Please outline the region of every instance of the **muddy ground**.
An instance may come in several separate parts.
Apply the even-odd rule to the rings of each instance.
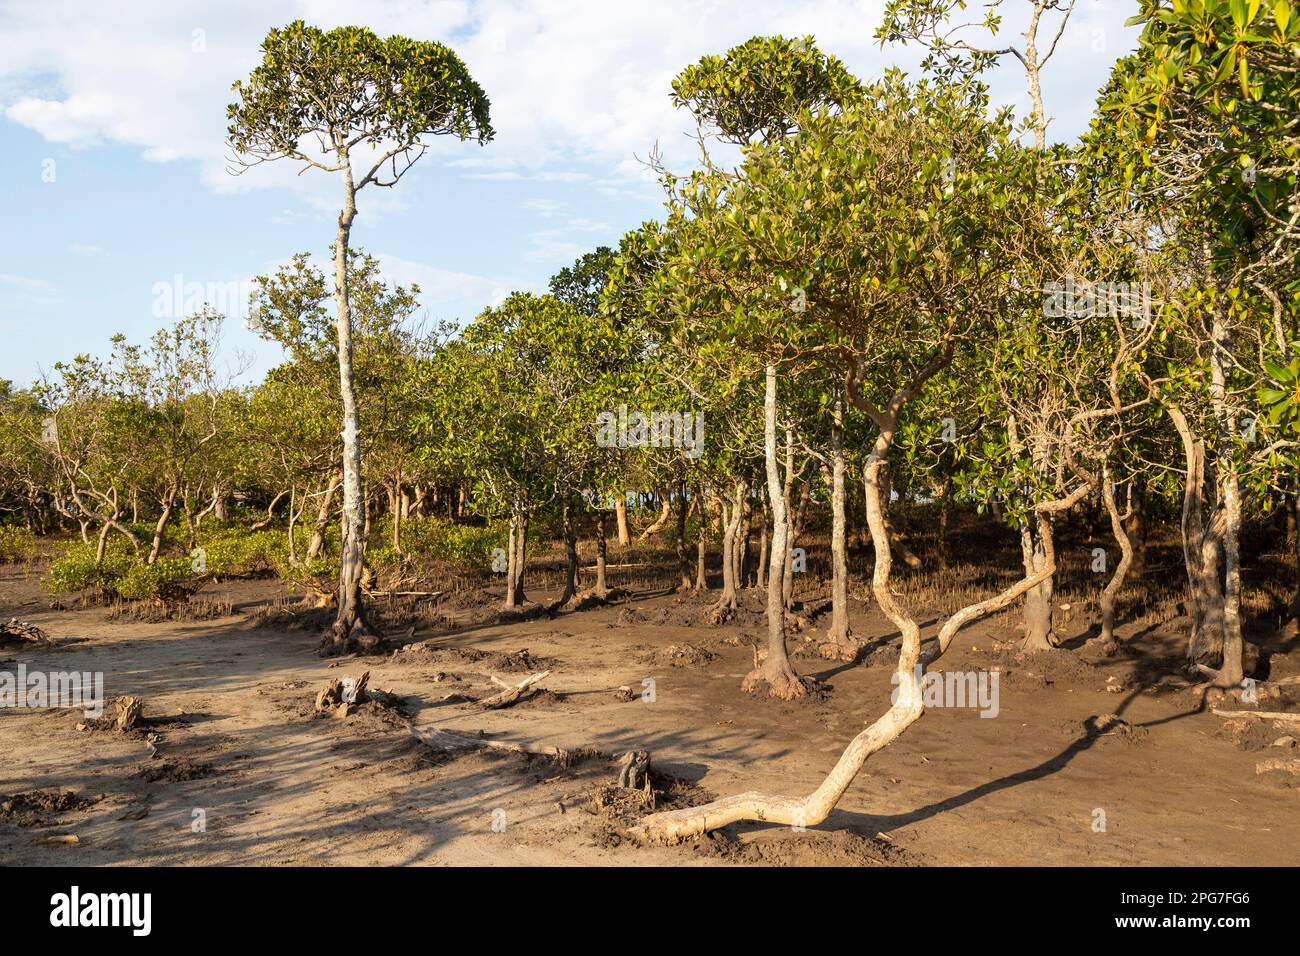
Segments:
[[[248,581],[209,586],[204,596],[231,613],[210,620],[149,623],[111,615],[105,607],[53,610],[38,568],[0,567],[0,614],[38,623],[56,642],[49,648],[0,648],[0,670],[103,671],[107,696],[143,696],[150,725],[130,733],[91,728],[80,711],[0,709],[0,859],[12,864],[459,864],[798,865],[1173,864],[1294,865],[1300,862],[1300,778],[1283,770],[1257,773],[1261,760],[1300,757],[1300,751],[1273,745],[1286,726],[1223,719],[1208,712],[1179,669],[1184,621],[1125,628],[1132,653],[1091,664],[1074,641],[1044,657],[1018,661],[1004,644],[1016,638],[1013,615],[969,627],[942,661],[944,670],[999,671],[999,713],[983,719],[975,709],[937,708],[869,762],[829,821],[807,831],[747,824],[686,845],[641,847],[622,839],[619,828],[646,811],[647,797],[612,788],[618,756],[632,748],[651,752],[657,807],[680,806],[752,788],[803,795],[818,784],[848,739],[889,706],[893,630],[870,607],[857,605],[852,627],[875,642],[857,664],[828,663],[814,652],[823,617],[792,639],[796,668],[826,685],[816,698],[789,704],[744,696],[738,689],[763,629],[756,598],[727,626],[707,625],[707,598],[642,589],[617,605],[500,624],[483,605],[492,595],[461,595],[424,615],[426,621],[460,620],[456,630],[420,621],[394,635],[408,646],[385,656],[336,661],[315,656],[316,633],[271,624],[262,608],[285,597],[275,581]],[[342,720],[316,717],[312,699],[329,680],[370,671],[370,688],[392,692],[397,707],[368,705]],[[414,739],[407,724],[566,750],[564,759],[471,749],[443,751]],[[535,668],[551,670],[539,692],[508,709],[483,711],[473,703]],[[1300,652],[1273,656],[1273,674],[1300,673]],[[1261,707],[1300,709],[1286,698]]]

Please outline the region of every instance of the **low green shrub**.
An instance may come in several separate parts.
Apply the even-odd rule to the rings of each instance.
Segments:
[[[278,529],[265,529],[253,532],[238,528],[225,528],[214,534],[200,535],[194,559],[200,562],[204,572],[218,578],[243,577],[276,572],[279,567],[288,563],[288,540],[286,532]]]
[[[54,593],[66,593],[95,588],[116,594],[116,584],[138,560],[127,542],[119,538],[108,540],[103,563],[96,563],[96,542],[72,542],[53,561],[49,570],[49,588]]]
[[[170,597],[185,583],[195,576],[190,558],[160,557],[152,565],[141,562],[133,564],[114,584],[113,589],[118,596],[128,599],[140,599]]]
[[[494,548],[505,548],[508,538],[508,524],[503,521],[493,521],[481,526],[456,523],[435,515],[403,522],[401,535],[402,549],[405,554],[418,560],[443,561],[465,567],[490,568]],[[383,549],[395,564],[396,556],[387,544]],[[378,566],[378,560],[372,555],[370,560]]]
[[[36,542],[35,535],[28,529],[15,525],[0,525],[0,564],[11,564],[29,561],[36,555]]]

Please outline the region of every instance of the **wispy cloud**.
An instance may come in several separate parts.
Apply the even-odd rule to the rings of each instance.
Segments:
[[[47,280],[4,273],[0,273],[0,313],[27,313],[46,310],[58,305],[63,298],[61,289],[53,283]]]

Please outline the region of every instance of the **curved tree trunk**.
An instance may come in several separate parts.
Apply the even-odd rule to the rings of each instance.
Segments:
[[[557,607],[565,605],[576,595],[578,583],[578,569],[577,536],[570,496],[566,496],[562,506],[562,529],[566,559],[566,577],[563,592],[556,603]]]
[[[1131,486],[1131,500],[1124,526],[1124,530],[1133,550],[1133,556],[1129,572],[1137,580],[1146,574],[1147,525],[1147,495],[1145,482],[1141,478],[1135,477]]]
[[[166,527],[173,512],[176,492],[173,487],[162,503],[162,510],[155,526],[149,553],[146,560],[146,564],[151,565],[156,563],[160,554]]]
[[[1049,542],[1047,566],[1040,575],[1024,579],[995,596],[959,610],[944,623],[933,646],[922,655],[919,625],[896,603],[888,586],[892,560],[880,502],[879,470],[890,447],[896,419],[890,418],[877,439],[864,474],[869,485],[866,496],[868,516],[876,559],[872,582],[874,594],[884,613],[900,631],[902,640],[895,678],[898,688],[890,709],[851,740],[820,786],[804,799],[757,792],[747,792],[696,807],[653,814],[631,829],[632,836],[642,840],[672,840],[699,835],[742,820],[765,822],[801,827],[815,826],[826,819],[870,757],[895,740],[924,713],[922,678],[923,670],[944,654],[960,629],[975,620],[1007,606],[1055,570],[1055,557]]]
[[[1238,430],[1234,414],[1227,401],[1227,356],[1231,354],[1232,336],[1224,309],[1216,306],[1212,331],[1213,345],[1210,355],[1212,385],[1211,396],[1217,424],[1228,440],[1218,456],[1214,473],[1217,489],[1222,503],[1223,527],[1222,539],[1224,560],[1223,607],[1224,620],[1221,665],[1215,680],[1216,687],[1237,688],[1243,680],[1244,649],[1241,620],[1240,535],[1242,517],[1240,483],[1232,445]]]
[[[1224,598],[1219,574],[1220,522],[1218,513],[1208,522],[1205,517],[1206,445],[1193,434],[1190,424],[1180,409],[1171,405],[1166,410],[1179,434],[1183,446],[1185,467],[1181,530],[1185,564],[1189,586],[1188,610],[1191,621],[1187,655],[1190,664],[1215,662],[1221,659],[1224,639]]]
[[[331,480],[329,485],[320,496],[320,500],[318,504],[313,529],[313,533],[305,557],[307,563],[312,562],[323,554],[326,540],[326,533],[335,495],[343,480],[343,475],[339,471]]]
[[[753,510],[750,491],[750,485],[747,478],[738,483],[737,493],[741,506],[741,513],[737,531],[734,558],[736,588],[746,588],[751,586],[748,582],[752,561],[750,544],[752,535],[753,519]]]
[[[671,513],[671,501],[669,495],[660,493],[660,510],[657,519],[640,534],[639,539],[644,540],[660,532],[667,523]]]
[[[734,544],[737,522],[734,516],[736,510],[724,496],[718,501],[722,527],[722,553],[721,557],[722,575],[722,591],[712,611],[712,618],[715,623],[721,623],[729,618],[738,605],[737,584],[735,579]]]
[[[936,548],[936,556],[938,567],[945,570],[949,567],[948,548],[948,533],[950,521],[952,486],[952,476],[945,476],[942,484],[937,493],[939,504],[938,526]]]
[[[1223,489],[1225,527],[1224,536],[1224,618],[1222,662],[1215,681],[1216,686],[1231,688],[1240,687],[1244,677],[1244,644],[1241,620],[1241,592],[1239,544],[1241,524],[1241,507],[1240,484],[1235,462],[1225,456],[1220,465],[1220,482]]]

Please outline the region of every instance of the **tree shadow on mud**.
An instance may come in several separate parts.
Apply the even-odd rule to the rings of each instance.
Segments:
[[[1089,730],[1072,741],[1058,753],[1038,764],[978,785],[960,793],[904,813],[884,815],[837,809],[828,821],[839,821],[846,827],[868,833],[885,832],[927,820],[974,803],[985,797],[1023,785],[1040,781],[1065,769],[1076,757],[1092,748],[1108,734]],[[1132,726],[1147,729],[1203,713],[1203,705],[1192,709]],[[1143,691],[1137,687],[1122,702],[1114,713],[1120,717]]]

